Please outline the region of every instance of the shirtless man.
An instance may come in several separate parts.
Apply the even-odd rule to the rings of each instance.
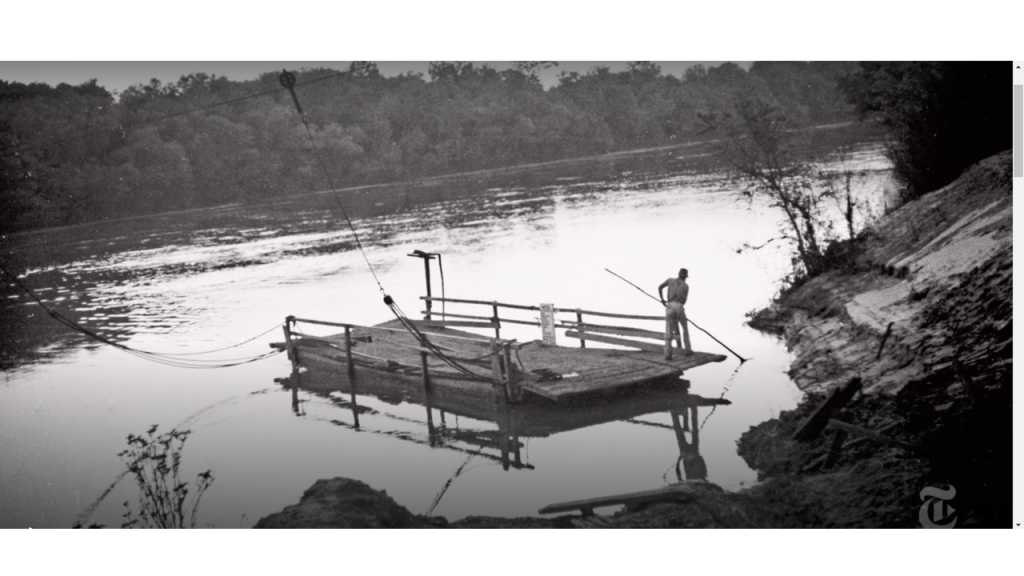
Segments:
[[[693,354],[690,342],[685,306],[688,296],[689,287],[686,282],[689,273],[686,268],[679,269],[678,278],[669,278],[658,287],[658,291],[661,301],[666,307],[665,350],[665,360],[672,360],[672,339],[677,325],[681,325],[685,355]],[[666,301],[663,291],[668,287],[668,301]]]

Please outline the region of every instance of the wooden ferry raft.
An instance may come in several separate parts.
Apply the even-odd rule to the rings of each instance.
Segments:
[[[547,313],[572,313],[576,318],[558,323],[557,327],[565,330],[565,336],[579,341],[580,347],[556,346],[539,340],[521,342],[499,338],[502,323],[542,325],[538,320],[526,321],[498,317],[498,309],[541,310],[536,307],[467,300],[432,298],[427,296],[426,320],[407,320],[431,343],[429,348],[398,319],[374,326],[363,326],[289,317],[285,333],[289,355],[296,367],[313,364],[320,368],[334,368],[340,379],[353,380],[357,389],[360,379],[398,379],[436,394],[494,395],[497,390],[505,401],[518,402],[525,396],[536,396],[557,401],[579,396],[612,391],[662,380],[678,382],[684,371],[709,363],[725,361],[724,355],[695,351],[691,356],[674,349],[673,361],[663,359],[663,333],[635,328],[585,323],[582,314],[664,322],[662,317],[625,315],[549,307]],[[494,314],[487,317],[445,313],[445,320],[431,320],[430,301],[463,304],[486,304]],[[303,328],[306,324],[343,328],[344,332],[326,336],[305,335]],[[627,346],[629,350],[585,348],[587,340]],[[470,327],[494,329],[495,338],[457,329]],[[611,337],[607,334],[629,336],[630,338]],[[436,355],[438,349],[446,358]],[[453,360],[461,369],[452,366]]]

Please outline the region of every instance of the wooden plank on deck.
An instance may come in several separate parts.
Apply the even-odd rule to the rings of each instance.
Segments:
[[[556,400],[571,396],[607,390],[667,378],[680,376],[683,372],[675,367],[656,364],[624,363],[582,373],[581,376],[550,381],[523,383],[524,389],[549,399]]]
[[[630,327],[623,327],[589,324],[582,324],[575,322],[561,322],[560,327],[582,331],[588,334],[607,334],[640,338],[649,338],[654,340],[663,342],[665,333]]]
[[[566,337],[618,345],[625,346],[652,352],[659,352],[663,351],[663,346],[647,342],[636,341],[623,338],[618,338],[606,336],[600,336],[587,332],[582,333],[577,331],[567,330],[565,334]]]

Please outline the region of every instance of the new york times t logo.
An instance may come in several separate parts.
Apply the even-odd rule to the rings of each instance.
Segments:
[[[957,519],[955,509],[945,501],[955,498],[956,492],[954,486],[948,485],[948,489],[944,490],[933,487],[926,487],[920,493],[920,497],[923,503],[919,511],[919,521],[924,528],[951,528],[955,526]]]

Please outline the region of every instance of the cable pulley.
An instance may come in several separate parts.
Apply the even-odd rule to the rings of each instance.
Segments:
[[[304,114],[299,103],[297,96],[294,89],[296,85],[296,78],[294,74],[286,70],[283,70],[279,77],[280,84],[289,91],[294,104],[300,116],[304,116]]]

